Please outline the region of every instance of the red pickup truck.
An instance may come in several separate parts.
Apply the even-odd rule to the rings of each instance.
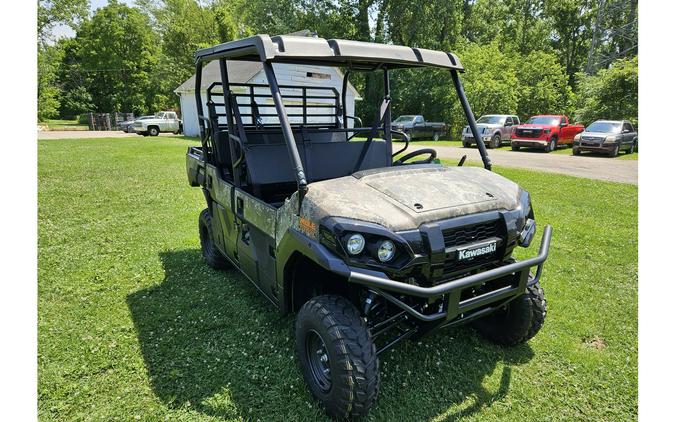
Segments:
[[[511,140],[511,146],[512,150],[517,151],[522,147],[540,148],[548,152],[554,151],[559,145],[568,145],[572,146],[574,138],[577,134],[584,131],[584,126],[577,124],[570,124],[567,116],[563,115],[538,115],[532,117],[522,125],[519,125],[514,128]]]

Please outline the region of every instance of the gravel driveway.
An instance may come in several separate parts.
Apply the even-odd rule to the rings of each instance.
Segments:
[[[517,152],[509,150],[487,150],[493,165],[528,169],[608,181],[612,181],[638,185],[638,160],[621,160],[599,156],[572,156],[570,151],[570,155],[554,154],[548,154],[543,152],[523,150]],[[440,158],[458,161],[463,155],[467,155],[468,160],[480,161],[480,154],[476,148],[465,148],[449,146],[432,146],[428,144],[424,146],[411,144],[408,150],[413,150],[425,148],[432,148],[436,150]]]

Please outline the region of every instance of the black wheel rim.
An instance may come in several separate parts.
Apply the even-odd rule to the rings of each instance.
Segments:
[[[205,254],[210,257],[212,250],[212,246],[209,232],[208,228],[205,224],[201,226],[202,244],[203,249]]]
[[[311,376],[314,382],[322,392],[326,393],[331,390],[332,380],[330,372],[330,361],[327,349],[321,336],[314,330],[310,330],[306,336],[305,347],[305,351]]]

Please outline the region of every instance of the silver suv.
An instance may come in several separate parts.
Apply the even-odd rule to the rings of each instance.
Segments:
[[[510,142],[513,129],[513,127],[520,124],[519,116],[514,115],[483,115],[476,121],[479,132],[483,138],[485,145],[489,148],[499,148],[505,140]],[[469,126],[465,126],[462,132],[462,145],[467,148],[476,143]]]

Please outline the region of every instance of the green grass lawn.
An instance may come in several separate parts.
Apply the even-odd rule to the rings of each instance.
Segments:
[[[51,119],[43,122],[37,123],[41,125],[45,125],[51,130],[88,130],[88,125],[79,123],[78,120],[65,120]]]
[[[201,261],[196,218],[205,204],[201,191],[187,186],[184,153],[193,140],[161,136],[153,139],[39,140],[38,279],[38,409],[41,420],[170,420],[193,421],[211,420],[294,421],[324,420],[323,414],[307,392],[293,352],[293,316],[281,317],[237,272],[216,272]],[[538,223],[554,225],[553,244],[542,278],[550,310],[542,330],[529,344],[510,349],[489,344],[468,327],[441,332],[419,342],[408,342],[381,356],[382,385],[379,398],[369,420],[421,421],[626,420],[637,419],[637,186],[561,176],[552,179],[531,171],[497,168],[498,172],[514,180],[531,192]],[[536,254],[537,244],[517,254],[521,257]]]

